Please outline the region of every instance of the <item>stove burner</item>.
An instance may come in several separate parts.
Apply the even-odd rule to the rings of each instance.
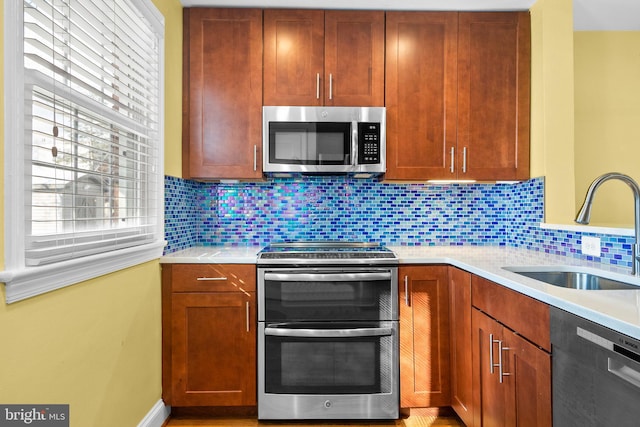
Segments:
[[[261,251],[258,257],[258,264],[311,263],[338,263],[342,264],[353,263],[367,263],[371,264],[390,263],[397,263],[397,258],[394,253],[379,243],[365,242],[316,241],[307,242],[288,242],[272,244]]]
[[[261,254],[261,259],[293,259],[291,258],[300,259],[352,259],[383,258],[394,259],[395,255],[391,252],[366,252],[362,253],[352,252],[298,252],[276,253],[265,253]]]

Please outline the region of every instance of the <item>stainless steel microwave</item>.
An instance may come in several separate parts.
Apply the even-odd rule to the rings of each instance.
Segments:
[[[298,174],[347,174],[357,177],[368,177],[383,174],[386,170],[386,111],[384,107],[311,107],[289,106],[263,106],[263,172],[268,175],[277,176],[286,176]]]

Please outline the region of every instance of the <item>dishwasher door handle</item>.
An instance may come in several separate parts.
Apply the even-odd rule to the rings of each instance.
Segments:
[[[613,374],[625,381],[638,388],[640,388],[640,372],[628,366],[622,362],[613,359],[609,357],[608,360],[608,371]]]
[[[310,338],[342,338],[361,337],[384,336],[390,336],[393,332],[392,328],[365,328],[343,329],[302,329],[270,327],[265,327],[265,335],[272,336]]]

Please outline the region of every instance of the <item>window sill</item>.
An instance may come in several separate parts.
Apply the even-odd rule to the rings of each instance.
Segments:
[[[133,266],[160,258],[166,242],[162,241],[155,243],[133,247],[44,266],[36,267],[29,267],[21,269],[0,271],[0,282],[6,283],[6,303],[12,303],[42,294]]]

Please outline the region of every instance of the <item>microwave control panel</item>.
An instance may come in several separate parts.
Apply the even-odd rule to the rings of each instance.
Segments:
[[[358,164],[379,164],[381,155],[380,150],[380,123],[372,122],[358,122]]]

